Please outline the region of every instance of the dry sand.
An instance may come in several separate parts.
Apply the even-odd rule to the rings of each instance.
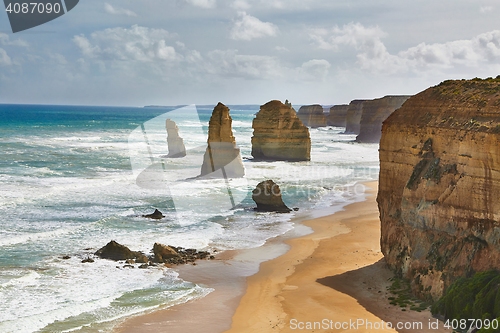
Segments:
[[[380,227],[378,211],[375,199],[377,182],[366,184],[368,196],[366,201],[349,205],[342,211],[329,216],[313,219],[302,223],[314,229],[314,233],[284,241],[291,247],[286,253],[260,264],[237,254],[231,259],[220,258],[218,262],[202,262],[199,266],[180,268],[180,275],[183,279],[210,286],[216,290],[205,298],[146,315],[131,318],[115,329],[117,333],[178,332],[227,332],[234,333],[247,332],[251,333],[280,332],[452,332],[443,328],[443,324],[439,322],[439,328],[429,327],[430,323],[437,325],[429,312],[402,311],[400,307],[389,304],[387,287],[391,284],[392,273],[385,267],[379,245]],[[284,252],[279,239],[270,242],[261,249],[271,253]],[[391,329],[387,323],[409,325],[411,329]]]

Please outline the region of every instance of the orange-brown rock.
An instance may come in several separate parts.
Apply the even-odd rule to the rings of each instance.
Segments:
[[[221,178],[236,178],[244,176],[244,169],[239,149],[236,145],[232,130],[232,119],[229,114],[230,109],[220,102],[214,109],[209,122],[208,145],[204,157],[203,164],[201,170],[201,176],[205,176]]]
[[[349,107],[349,105],[345,104],[341,105],[335,105],[330,108],[329,114],[327,118],[327,125],[339,127],[346,127],[346,119],[347,111]]]
[[[364,100],[354,100],[350,102],[346,115],[346,127],[345,134],[359,134],[360,128],[360,124],[362,113],[362,108]]]
[[[323,107],[317,103],[313,105],[305,105],[300,107],[297,115],[304,125],[313,128],[322,127],[327,126],[326,119],[323,111]]]
[[[362,103],[362,113],[360,121],[360,127],[358,136],[356,138],[356,142],[367,143],[377,143],[380,141],[381,135],[382,122],[405,102],[410,96],[386,96],[384,97],[372,100],[368,100]]]
[[[410,98],[383,123],[380,145],[380,176],[378,198],[381,222],[381,249],[389,266],[399,275],[409,279],[414,292],[425,297],[438,298],[449,284],[458,277],[471,275],[475,272],[500,268],[500,75],[497,79],[449,81],[428,89]]]
[[[174,121],[167,119],[166,122],[167,137],[168,149],[168,153],[167,158],[177,158],[186,156],[186,151],[185,146],[183,142],[183,139],[179,136],[179,132],[178,127]]]
[[[284,104],[277,100],[273,100],[261,106],[260,110],[254,119],[252,126],[254,130],[252,140],[252,155],[255,159],[268,160],[277,160],[300,161],[310,160],[311,143],[309,130],[297,116],[295,111],[289,104]]]

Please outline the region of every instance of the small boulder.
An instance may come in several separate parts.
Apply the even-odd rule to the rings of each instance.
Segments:
[[[284,203],[281,196],[281,192],[279,186],[271,180],[267,180],[258,184],[252,192],[252,198],[257,205],[256,211],[274,212],[287,213],[291,211]]]
[[[162,263],[169,259],[179,257],[179,255],[176,250],[171,247],[172,246],[164,245],[159,243],[155,243],[153,247],[154,259],[155,262]]]
[[[134,259],[138,260],[143,260],[144,254],[137,252],[132,251],[127,247],[116,242],[112,240],[102,248],[95,252],[95,255],[103,259],[109,259],[117,261],[120,260]]]
[[[152,214],[142,215],[142,217],[153,219],[161,219],[165,217],[158,209],[155,209],[155,210]]]
[[[94,261],[95,260],[89,257],[87,258],[82,260],[81,262],[84,263],[93,263]]]

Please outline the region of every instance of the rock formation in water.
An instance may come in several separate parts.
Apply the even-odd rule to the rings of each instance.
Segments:
[[[261,106],[260,110],[253,121],[252,126],[254,130],[252,140],[252,155],[255,159],[264,160],[306,161],[310,159],[311,142],[308,128],[302,122],[297,116],[295,110],[290,106],[284,104],[277,100],[273,100]]]
[[[218,178],[236,178],[243,177],[245,172],[240,153],[240,149],[236,145],[232,130],[232,119],[229,114],[229,109],[223,104],[219,102],[214,109],[209,122],[209,130],[207,143],[208,145],[205,154],[200,176],[206,176]]]
[[[381,135],[382,122],[405,102],[410,96],[386,96],[378,99],[369,100],[362,103],[362,116],[361,116],[359,133],[356,139],[357,142],[366,143],[379,143]]]
[[[95,252],[95,255],[101,258],[106,259],[110,259],[116,261],[120,260],[135,259],[135,262],[139,263],[148,263],[148,258],[144,254],[140,252],[132,251],[127,247],[116,242],[112,240],[102,248]]]
[[[162,213],[162,212],[157,209],[156,208],[154,212],[150,214],[142,215],[142,217],[153,219],[161,219],[165,217]]]
[[[345,134],[359,134],[360,128],[360,124],[362,113],[362,107],[365,100],[354,100],[350,102],[346,115],[346,127]]]
[[[252,198],[257,205],[256,211],[288,213],[292,210],[286,206],[282,200],[281,191],[278,185],[271,180],[265,180],[267,181],[260,182],[252,192]]]
[[[381,248],[387,263],[397,274],[410,280],[414,292],[421,296],[437,299],[456,277],[469,276],[476,272],[500,268],[500,75],[497,79],[449,81],[428,89],[410,98],[383,123],[380,145],[380,173],[379,190],[377,199],[381,217]]]
[[[346,119],[347,111],[349,107],[349,105],[345,104],[341,105],[335,105],[330,108],[330,110],[329,114],[327,118],[327,125],[331,126],[342,127],[346,127]]]
[[[313,128],[322,127],[327,126],[326,119],[323,111],[323,107],[318,104],[311,105],[301,106],[297,114],[297,115],[304,125]]]
[[[167,118],[166,123],[167,137],[168,149],[168,153],[167,158],[178,158],[186,156],[186,150],[184,145],[183,140],[179,135],[177,126],[175,122]]]

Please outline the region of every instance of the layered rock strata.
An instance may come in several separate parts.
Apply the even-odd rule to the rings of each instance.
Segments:
[[[297,115],[304,125],[313,128],[322,127],[327,126],[326,119],[323,111],[323,107],[318,104],[311,105],[301,106],[297,114]]]
[[[209,130],[207,143],[208,145],[204,157],[203,164],[201,170],[201,176],[206,176],[220,178],[236,178],[243,177],[245,173],[239,148],[237,148],[234,136],[232,130],[232,119],[229,113],[230,109],[220,102],[214,109],[209,122]]]
[[[445,81],[410,98],[383,123],[380,145],[380,173],[379,190],[377,199],[381,217],[381,248],[387,263],[397,274],[410,280],[414,292],[421,296],[436,299],[440,297],[447,286],[458,277],[469,276],[476,272],[500,268],[500,180],[500,76],[496,79],[479,80]]]
[[[327,118],[327,125],[331,126],[342,127],[346,127],[346,119],[347,111],[349,107],[349,105],[345,104],[341,105],[335,105],[330,108],[329,114]]]
[[[295,111],[290,105],[286,105],[277,100],[273,100],[261,106],[259,111],[253,121],[252,126],[254,130],[252,140],[252,156],[256,159],[265,160],[310,161],[311,142],[309,130],[297,116]]]
[[[358,136],[356,138],[356,142],[367,143],[377,143],[380,141],[381,135],[382,122],[397,109],[401,107],[403,104],[410,96],[387,96],[377,99],[365,101],[362,105],[362,113],[360,121],[360,127]]]
[[[174,121],[167,119],[166,122],[167,137],[168,149],[168,153],[167,158],[178,158],[186,156],[186,150],[184,145],[183,140],[179,135],[178,127]]]
[[[352,100],[349,105],[346,114],[346,123],[345,128],[346,126],[345,134],[360,134],[360,123],[362,114],[362,110],[363,104],[366,100]]]
[[[282,199],[281,191],[278,185],[272,180],[265,180],[267,181],[260,182],[252,192],[252,198],[257,205],[256,211],[274,212],[287,213],[292,210],[286,206]]]

